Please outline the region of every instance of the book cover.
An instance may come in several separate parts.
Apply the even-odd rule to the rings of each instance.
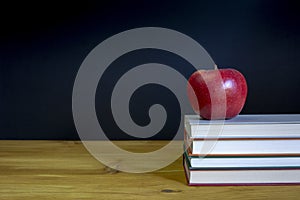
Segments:
[[[268,114],[270,115],[239,115],[234,118],[226,120],[206,120],[202,119],[197,115],[186,115],[184,119],[185,121],[185,129],[190,138],[300,138],[300,114],[288,114],[274,115]]]
[[[239,144],[235,143],[233,144],[227,141],[227,143],[219,145],[220,143],[215,145],[213,144],[207,144],[206,147],[202,148],[202,144],[197,144],[195,140],[188,144],[185,140],[186,151],[189,156],[195,156],[224,157],[228,156],[235,157],[253,157],[251,156],[264,157],[268,156],[271,157],[276,156],[278,157],[287,156],[291,157],[300,156],[300,140],[297,140],[297,142],[290,146],[286,145],[290,143],[283,143],[281,148],[277,148],[278,146],[274,143],[266,144],[270,147],[268,147],[263,143],[259,144],[260,148],[257,146],[258,144],[248,143],[250,142],[245,140],[243,144]],[[207,140],[202,142],[208,142]],[[244,144],[247,144],[246,148]]]
[[[231,185],[235,186],[252,185],[300,185],[300,169],[295,168],[289,169],[285,168],[277,169],[250,169],[234,170],[230,169],[226,170],[196,170],[190,167],[188,162],[183,158],[184,171],[186,176],[187,184],[191,186],[226,186]]]
[[[246,157],[242,156],[236,156],[230,157],[232,156],[211,157],[207,156],[203,157],[195,156],[189,156],[185,150],[184,156],[190,167],[194,169],[250,169],[273,168],[300,168],[300,157],[298,156],[250,156]]]

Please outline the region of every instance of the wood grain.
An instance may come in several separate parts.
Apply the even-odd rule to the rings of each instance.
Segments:
[[[47,199],[146,199],[236,199],[300,199],[300,186],[242,186],[234,187],[230,186],[214,187],[195,187],[187,186],[182,166],[182,157],[165,168],[155,172],[139,174],[131,174],[117,171],[106,167],[91,156],[79,141],[5,141],[0,141],[0,200],[13,199]],[[116,143],[126,149],[138,152],[147,152],[165,145],[165,141],[119,141]]]

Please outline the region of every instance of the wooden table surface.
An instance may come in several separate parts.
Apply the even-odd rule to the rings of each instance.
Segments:
[[[139,174],[130,174],[109,169],[91,156],[79,141],[8,141],[4,140],[0,142],[0,200],[10,199],[37,199],[41,200],[48,199],[151,199],[239,199],[300,199],[300,186],[220,186],[216,187],[208,186],[203,187],[187,186],[182,165],[182,157],[167,167],[155,172]],[[120,141],[118,145],[127,148],[136,147],[137,142],[145,149],[162,146],[164,141]]]

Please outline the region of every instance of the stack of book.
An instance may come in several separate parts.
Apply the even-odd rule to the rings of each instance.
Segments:
[[[185,131],[184,146],[185,150],[183,163],[187,180],[189,185],[257,185],[290,184],[300,184],[300,115],[295,114],[289,115],[238,115],[237,117],[227,120],[204,120],[195,115],[186,115],[184,120],[185,122]]]

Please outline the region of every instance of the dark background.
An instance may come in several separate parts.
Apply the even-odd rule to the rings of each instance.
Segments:
[[[300,113],[300,27],[300,7],[297,1],[260,0],[238,1],[206,1],[106,1],[85,1],[62,3],[51,1],[41,1],[37,3],[21,2],[2,3],[0,16],[0,139],[78,139],[72,116],[72,89],[76,74],[83,60],[93,48],[107,38],[119,32],[134,28],[152,26],[170,28],[183,33],[193,38],[201,44],[210,54],[219,67],[234,67],[244,74],[248,82],[249,92],[246,104],[242,113]],[[118,136],[117,138],[126,139],[126,136]],[[168,137],[161,135],[160,140]]]

